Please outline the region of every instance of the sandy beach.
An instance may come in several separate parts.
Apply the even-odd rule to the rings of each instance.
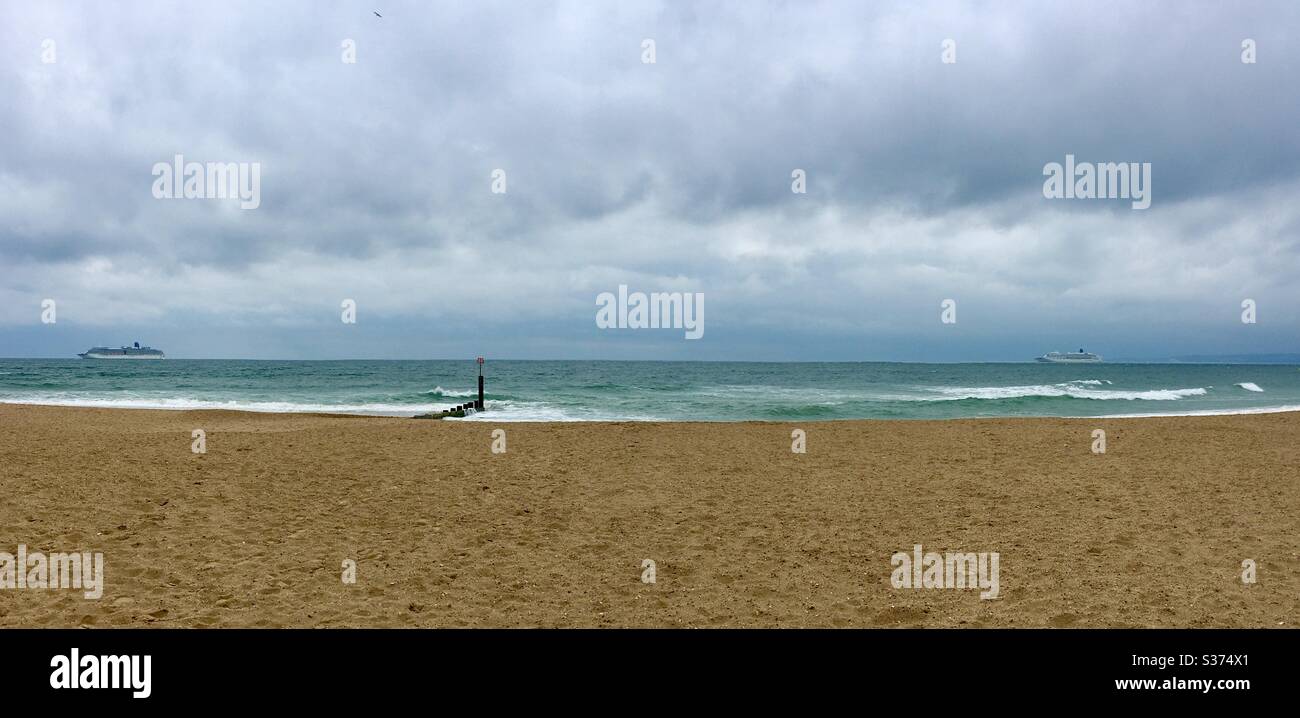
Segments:
[[[207,411],[189,412],[0,405],[0,550],[103,552],[106,584],[98,601],[64,589],[0,589],[0,626],[421,626],[619,626],[664,627],[881,626],[1167,626],[1290,627],[1300,620],[1300,431],[1299,414],[1127,419],[1041,419],[771,423],[493,423]],[[928,551],[998,552],[1000,595],[987,601],[972,589],[898,589],[891,586],[891,556],[920,544]],[[795,427],[807,431],[807,453],[790,451]],[[1106,430],[1107,453],[1093,454],[1092,430]],[[1242,562],[1257,562],[1257,583],[1242,583]],[[506,430],[506,453],[491,452],[496,428]],[[206,432],[206,454],[192,452],[194,429]],[[356,561],[356,583],[341,580],[346,560]],[[655,583],[643,583],[643,560],[654,561]]]

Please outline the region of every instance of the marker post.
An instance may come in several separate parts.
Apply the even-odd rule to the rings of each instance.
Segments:
[[[484,362],[484,358],[480,356],[477,358],[477,362],[479,371],[478,380],[478,397],[474,408],[478,411],[483,411],[485,398],[484,393],[484,380],[482,370]]]

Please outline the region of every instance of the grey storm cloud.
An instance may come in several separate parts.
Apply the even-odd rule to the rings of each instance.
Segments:
[[[205,353],[201,333],[297,336],[266,351],[307,354],[345,297],[355,297],[388,355],[419,355],[470,329],[514,353],[715,358],[1011,358],[1081,336],[1115,339],[1109,353],[1140,353],[1195,333],[1198,352],[1243,348],[1236,308],[1246,296],[1262,303],[1258,351],[1295,351],[1299,283],[1300,94],[1294,89],[1300,54],[1287,32],[1300,24],[1295,3],[779,2],[683,2],[384,2],[380,19],[361,3],[4,3],[0,13],[0,355],[16,353],[18,343],[61,354],[64,344],[32,334],[42,297],[60,299],[60,322],[111,342],[116,330],[144,328]],[[620,285],[708,294],[708,347],[596,332],[594,296]],[[1042,169],[1068,154],[1085,161],[1151,162],[1153,206],[1136,212],[1125,202],[1045,200]],[[155,200],[150,168],[179,154],[198,162],[259,162],[262,206],[245,211],[228,202]],[[960,303],[958,331],[938,324],[939,301],[953,296]],[[807,171],[807,194],[791,193],[791,171]],[[497,167],[507,171],[507,194],[489,191]],[[1257,43],[1257,63],[1240,61],[1246,38]],[[956,64],[939,60],[946,39],[956,41]],[[655,40],[655,64],[642,63],[642,40]],[[355,42],[356,64],[342,62],[344,40]],[[46,40],[55,42],[57,62],[41,62]],[[346,339],[320,340],[346,356]]]

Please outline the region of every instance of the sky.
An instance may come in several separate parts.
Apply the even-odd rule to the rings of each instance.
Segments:
[[[405,358],[1000,361],[1078,349],[1130,357],[1300,352],[1300,73],[1300,3],[1290,2],[640,2],[322,2],[121,3],[0,1],[0,352],[4,357],[71,357],[93,345],[151,344],[178,358]],[[704,336],[687,340],[681,328],[601,329],[596,297],[621,285],[632,291],[703,294]],[[1149,163],[1150,202],[1044,197],[1045,167],[1068,156],[1082,163]],[[260,183],[256,209],[223,198],[158,198],[155,164],[184,161],[257,165]],[[356,303],[355,323],[342,321],[347,299]],[[1255,322],[1243,322],[1244,301],[1254,302]]]

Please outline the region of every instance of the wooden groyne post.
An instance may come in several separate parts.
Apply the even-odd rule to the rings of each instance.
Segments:
[[[484,379],[482,369],[484,362],[484,357],[477,357],[478,371],[478,396],[474,407],[478,411],[484,411]]]
[[[470,411],[485,411],[485,403],[484,378],[482,372],[482,368],[484,361],[484,357],[477,357],[477,363],[479,367],[478,380],[478,394],[476,400],[455,406],[447,410],[414,416],[414,418],[422,419],[463,418]]]

